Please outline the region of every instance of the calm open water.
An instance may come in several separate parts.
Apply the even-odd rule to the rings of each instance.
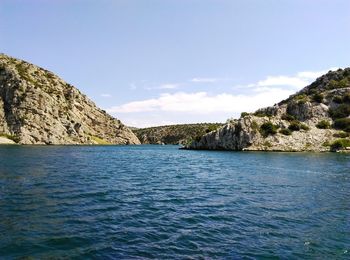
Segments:
[[[350,154],[272,153],[188,151],[178,150],[177,146],[146,146],[0,146],[0,259],[24,258],[131,259],[157,258],[162,259],[202,258],[229,259],[279,257],[285,259],[295,258],[350,259]]]

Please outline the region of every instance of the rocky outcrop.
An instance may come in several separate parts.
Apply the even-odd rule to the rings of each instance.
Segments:
[[[0,144],[16,144],[14,141],[6,137],[0,136]]]
[[[102,110],[96,107],[94,103],[77,89],[71,85],[65,82],[51,72],[24,61],[0,54],[0,134],[14,136],[19,144],[140,144],[138,138],[134,135],[132,131],[125,126],[118,120],[112,117]]]
[[[135,129],[132,130],[138,137],[142,144],[180,144],[184,145],[187,144],[193,140],[200,139],[205,133],[210,132],[218,128],[224,124],[218,123],[202,123],[198,124],[187,124],[171,125],[154,127]]]
[[[294,95],[274,106],[260,109],[254,113],[242,113],[242,117],[236,120],[232,120],[227,124],[217,130],[206,134],[198,140],[193,142],[184,149],[234,150],[271,151],[322,151],[347,150],[350,142],[350,68],[347,69],[330,72],[319,78],[313,83]]]

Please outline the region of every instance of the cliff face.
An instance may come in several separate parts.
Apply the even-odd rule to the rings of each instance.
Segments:
[[[350,130],[350,68],[331,72],[319,78],[313,83],[289,98],[272,107],[261,109],[253,113],[242,113],[241,118],[232,121],[217,130],[204,135],[200,140],[194,141],[189,145],[184,148],[189,149],[235,150],[295,151],[311,151],[350,150],[350,144],[349,134]]]
[[[214,130],[223,125],[218,123],[203,123],[199,124],[184,124],[163,126],[144,128],[132,130],[138,137],[142,144],[186,144],[192,140],[199,139],[207,132]]]
[[[29,63],[0,54],[0,135],[5,136],[10,136],[21,144],[140,144],[138,138],[134,135],[132,131],[122,124],[119,120],[115,119],[99,108],[81,92],[52,73]]]

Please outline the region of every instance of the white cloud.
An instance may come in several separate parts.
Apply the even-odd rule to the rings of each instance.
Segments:
[[[328,71],[304,71],[291,75],[268,76],[264,79],[248,85],[237,86],[233,88],[235,93],[210,93],[206,91],[190,92],[163,93],[156,97],[143,100],[134,101],[117,106],[111,107],[106,111],[122,119],[126,124],[137,126],[151,126],[175,123],[179,123],[199,122],[224,122],[228,117],[237,116],[243,111],[252,112],[260,108],[270,106],[287,98],[298,90],[308,85],[318,77]],[[186,83],[166,83],[151,89],[175,89],[182,85],[186,85]],[[207,82],[214,82],[220,80],[212,78],[195,78],[189,81],[194,83]]]
[[[143,88],[147,90],[164,89],[175,89],[179,88],[182,84],[178,83],[164,83],[166,84],[162,84],[157,86],[149,86]]]
[[[179,87],[181,85],[179,84],[173,84],[169,83],[167,84],[163,84],[158,87],[160,89],[175,89]]]
[[[197,92],[191,93],[179,92],[172,94],[166,93],[161,95],[157,98],[135,101],[118,106],[112,107],[106,111],[114,114],[123,113],[132,113],[158,111],[167,112],[189,113],[196,114],[202,114],[222,112],[228,112],[235,113],[243,111],[253,111],[259,108],[274,104],[294,93],[292,91],[276,88],[274,89],[268,89],[249,95],[237,95],[225,93],[215,95],[211,95],[206,92]]]
[[[306,71],[300,72],[293,76],[285,76],[281,75],[277,76],[268,76],[263,80],[261,80],[256,83],[250,84],[246,86],[248,87],[272,87],[276,86],[283,87],[291,87],[296,89],[300,89],[307,86],[308,85],[317,78],[328,72],[330,70],[335,70],[338,68],[330,68],[329,70],[317,71]]]
[[[334,67],[333,67],[328,70],[316,71],[306,71],[297,73],[297,77],[312,80],[314,80],[321,76],[325,74],[330,70],[335,71],[339,69],[340,68]]]
[[[100,96],[105,98],[109,98],[113,96],[111,94],[103,93],[105,94],[101,94]]]
[[[261,87],[272,86],[289,86],[299,88],[306,86],[308,83],[309,82],[301,78],[296,77],[280,76],[269,76],[264,80],[262,80],[257,83],[257,86]]]
[[[194,78],[190,80],[191,82],[198,83],[212,83],[217,82],[223,79],[215,78]]]

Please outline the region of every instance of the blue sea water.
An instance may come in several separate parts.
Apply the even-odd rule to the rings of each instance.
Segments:
[[[280,153],[194,151],[178,150],[178,146],[0,146],[0,259],[30,258],[57,259],[203,259],[260,259],[264,258],[301,259],[350,259],[350,154]]]

